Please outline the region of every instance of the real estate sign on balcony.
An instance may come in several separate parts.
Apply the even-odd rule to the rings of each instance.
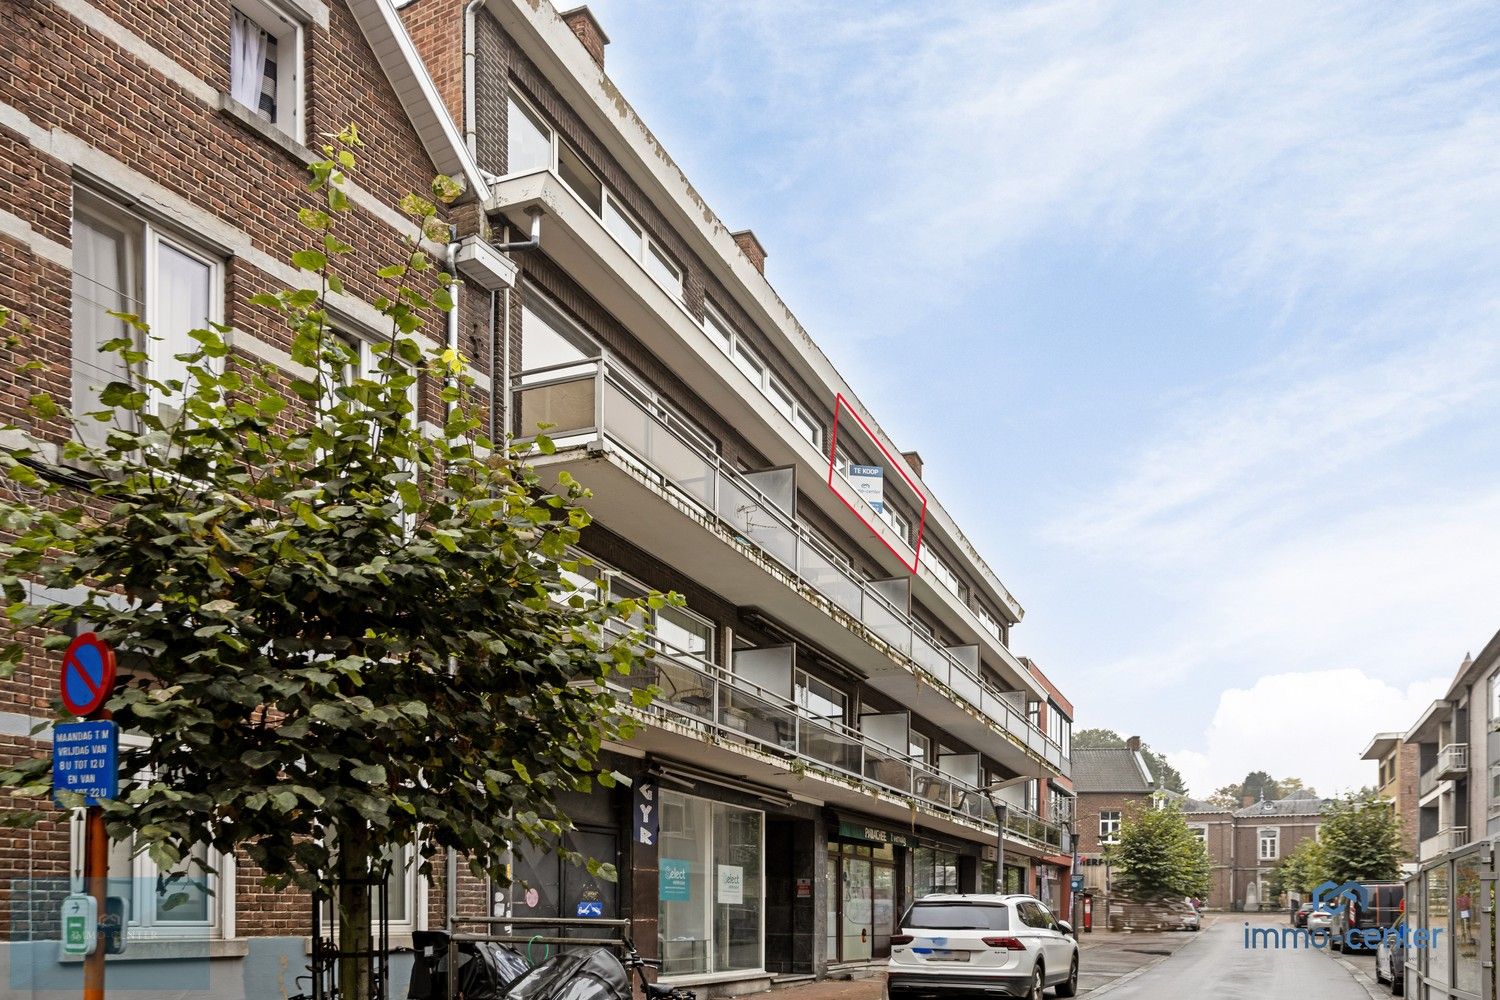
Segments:
[[[851,464],[848,467],[847,478],[857,494],[865,500],[877,514],[883,512],[883,467]]]

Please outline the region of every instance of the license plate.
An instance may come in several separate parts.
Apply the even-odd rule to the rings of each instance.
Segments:
[[[970,952],[962,951],[934,949],[930,954],[930,960],[966,962],[970,960]]]

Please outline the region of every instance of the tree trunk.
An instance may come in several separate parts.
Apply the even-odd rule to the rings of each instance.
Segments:
[[[337,932],[340,952],[361,952],[357,955],[341,955],[337,962],[337,975],[340,1000],[373,1000],[373,948],[371,887],[369,883],[371,863],[368,834],[365,828],[339,830],[337,837],[338,849],[336,871],[339,882],[335,891]]]

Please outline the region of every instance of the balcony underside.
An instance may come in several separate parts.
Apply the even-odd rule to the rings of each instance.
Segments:
[[[1015,773],[1044,777],[1064,772],[1046,759],[1041,746],[1026,746],[1027,733],[1019,737],[999,729],[977,709],[948,693],[936,678],[915,669],[864,624],[813,590],[750,542],[734,538],[726,526],[660,485],[655,476],[612,451],[576,446],[533,461],[546,476],[566,471],[595,494],[586,504],[596,521],[740,607],[760,609],[769,617],[800,634],[863,674],[871,687],[946,730]]]

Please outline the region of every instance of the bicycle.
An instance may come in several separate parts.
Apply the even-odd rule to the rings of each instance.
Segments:
[[[637,951],[631,939],[624,938],[625,956],[622,963],[629,970],[634,970],[639,979],[643,994],[646,1000],[697,1000],[696,993],[678,987],[649,982],[646,978],[645,969],[650,968],[660,971],[663,963],[658,959],[648,959],[641,956]]]

